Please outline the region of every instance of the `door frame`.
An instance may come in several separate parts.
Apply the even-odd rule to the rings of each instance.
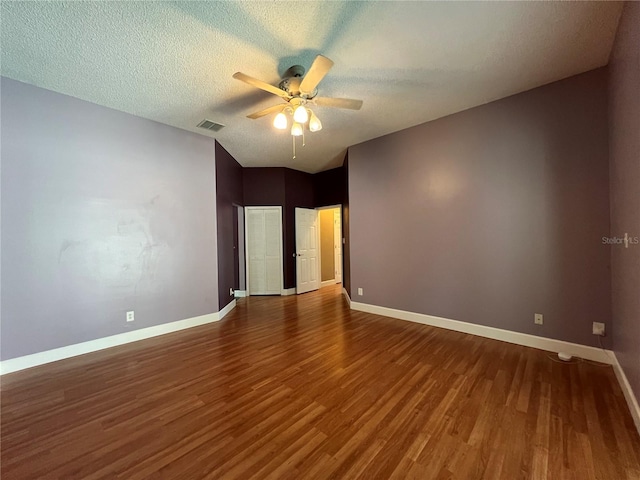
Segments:
[[[344,263],[344,259],[343,257],[344,253],[343,248],[343,213],[342,204],[335,204],[335,205],[316,207],[315,209],[319,211],[320,210],[336,209],[336,208],[340,209],[340,229],[341,229],[340,233],[341,235],[340,240],[340,244],[342,263]],[[320,264],[319,268],[321,268],[322,264],[321,249],[319,249],[319,260]],[[340,265],[341,271],[341,275],[344,276],[344,270],[343,265]],[[322,228],[319,224],[319,230]],[[334,284],[335,282],[335,273],[334,275]],[[321,231],[319,235],[322,235]],[[335,257],[335,251],[334,253],[334,259]],[[322,286],[322,280],[321,282],[321,288]]]
[[[238,282],[239,288],[234,293],[236,298],[246,296],[246,260],[245,256],[246,252],[245,229],[245,223],[244,214],[245,216],[244,206],[234,203],[233,205],[235,212],[234,217],[237,217],[236,231],[238,237],[237,241],[238,271]]]
[[[279,246],[281,259],[279,272],[280,280],[280,296],[284,288],[284,263],[283,238],[283,229],[282,206],[277,206],[244,206],[244,216],[245,228],[244,232],[245,248],[245,280],[246,296],[250,296],[250,268],[248,238],[248,210],[278,209],[279,213],[279,229],[280,233],[279,238]]]
[[[238,209],[236,204],[232,204],[232,221],[234,226],[232,235],[233,239],[234,269],[234,281],[233,290],[234,292],[240,290],[240,255],[239,234],[239,214]]]

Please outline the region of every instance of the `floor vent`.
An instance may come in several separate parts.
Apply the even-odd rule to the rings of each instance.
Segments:
[[[210,120],[205,119],[196,126],[198,127],[216,132],[218,131],[225,127],[225,125],[219,124],[214,122]]]

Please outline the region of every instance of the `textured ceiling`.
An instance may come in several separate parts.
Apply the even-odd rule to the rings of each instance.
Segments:
[[[340,165],[348,146],[607,64],[622,4],[617,2],[107,2],[1,2],[1,72],[4,76],[215,138],[244,166],[283,166],[313,172]],[[280,102],[278,98],[231,78],[237,70],[277,85],[281,75],[290,65],[301,64],[307,69],[318,52],[330,57],[336,64],[319,86],[319,95],[363,99],[362,111],[314,108],[323,123],[323,131],[307,135],[307,145],[291,159],[291,135],[271,127],[272,116],[252,121],[244,116]],[[204,117],[228,126],[215,134],[195,127]]]

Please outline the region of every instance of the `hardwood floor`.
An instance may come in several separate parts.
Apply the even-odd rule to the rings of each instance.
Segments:
[[[349,310],[337,286],[296,297],[253,297],[240,300],[237,307],[223,321],[3,376],[1,402],[1,479],[198,478],[314,479],[337,478],[388,479],[636,479],[640,478],[640,440],[611,367],[582,362],[568,365],[553,362],[546,352],[379,316]]]

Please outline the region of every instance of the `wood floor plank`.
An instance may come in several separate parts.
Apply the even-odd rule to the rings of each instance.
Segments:
[[[2,376],[0,391],[1,422],[0,471],[1,479],[100,479],[104,478],[267,479],[507,479],[640,479],[640,440],[611,367],[586,362],[556,363],[547,352],[348,309],[339,285],[299,296],[243,298],[222,321]]]

